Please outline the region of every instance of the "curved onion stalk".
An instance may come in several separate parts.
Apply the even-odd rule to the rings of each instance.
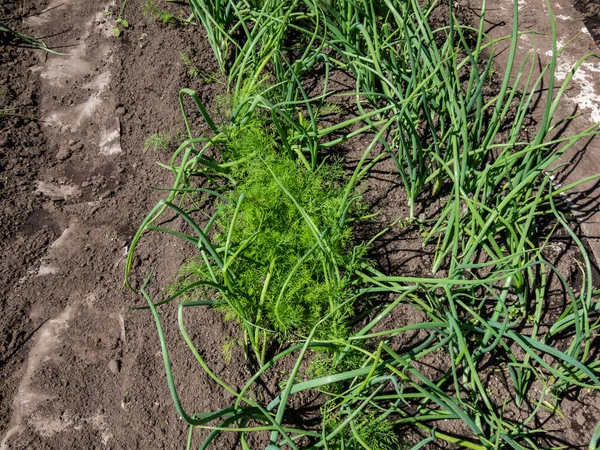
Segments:
[[[47,47],[45,43],[41,40],[16,31],[4,24],[0,23],[0,32],[6,35],[11,41],[16,39],[18,43],[21,43],[28,47],[37,49],[42,50],[48,53],[64,56],[69,56],[66,54],[60,53],[53,50]]]

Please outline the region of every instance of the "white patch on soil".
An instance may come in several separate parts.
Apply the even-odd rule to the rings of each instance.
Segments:
[[[37,276],[51,275],[54,274],[58,273],[58,269],[49,265],[45,262],[42,261],[42,262],[37,272]]]
[[[556,43],[557,52],[560,54],[561,49],[563,48],[565,44],[563,40],[558,39]],[[552,57],[553,55],[553,49],[548,49],[544,54],[549,57]]]
[[[49,86],[64,87],[74,78],[82,76],[91,71],[91,64],[84,59],[86,52],[86,47],[84,43],[69,52],[68,56],[56,56],[50,57],[44,66],[42,66],[40,76],[43,79],[48,80]],[[39,65],[31,70],[37,71],[40,70]]]
[[[106,17],[104,8],[117,5],[114,0],[101,5],[103,10],[94,12],[92,16],[83,17],[75,35],[71,34],[69,40],[76,45],[63,50],[69,56],[50,55],[45,63],[40,63],[30,70],[39,73],[44,85],[67,94],[75,91],[79,96],[67,106],[56,100],[57,94],[50,100],[42,102],[44,121],[62,139],[70,139],[69,134],[83,134],[89,144],[99,146],[98,151],[103,155],[113,155],[121,153],[120,141],[120,127],[113,128],[114,97],[110,90],[113,53],[112,19]],[[65,6],[77,12],[86,0],[53,0],[52,4]],[[44,15],[43,21],[32,21],[31,26],[47,24],[56,17],[50,9]],[[93,36],[102,36],[102,42],[91,51],[87,41]],[[91,80],[87,79],[91,74],[95,75]],[[81,140],[82,136],[73,136]]]
[[[91,64],[86,60],[87,50],[86,40],[90,34],[90,30],[94,22],[94,18],[85,24],[85,29],[76,46],[67,52],[67,56],[53,55],[49,56],[47,61],[43,64],[30,69],[35,72],[40,71],[40,77],[48,82],[50,86],[60,87],[64,87],[73,79],[85,76],[91,72],[92,68]]]
[[[600,63],[584,62],[572,76],[572,80],[579,88],[579,93],[575,95],[569,95],[570,98],[579,108],[590,111],[590,118],[593,123],[600,123],[600,98],[595,88],[595,81],[592,73],[600,73]],[[556,78],[559,80],[564,80],[572,70],[574,63],[567,61],[562,61],[558,66],[556,70]]]
[[[95,16],[94,21],[97,25],[96,24],[96,29],[107,38],[113,38],[115,37],[113,33],[111,25],[107,19],[105,11],[99,11]],[[108,3],[107,7],[115,6],[115,1]]]
[[[120,126],[113,130],[106,130],[102,132],[101,140],[99,145],[100,153],[107,156],[118,154],[122,152],[120,141]]]
[[[104,102],[104,95],[110,85],[111,77],[110,72],[106,71],[97,76],[91,81],[84,85],[84,88],[91,92],[88,100],[78,105],[71,107],[64,111],[59,111],[49,114],[46,120],[47,123],[59,129],[61,134],[67,131],[74,132],[78,131],[97,110]]]
[[[75,123],[75,127],[72,128],[71,131],[77,131],[84,124],[85,120],[91,117],[99,106],[103,103],[100,97],[100,91],[92,94],[86,102],[77,106],[76,108],[77,114],[77,118]]]
[[[74,225],[71,225],[65,229],[59,238],[54,241],[50,246],[50,248],[59,248],[67,243],[70,237],[73,233]]]
[[[111,79],[111,75],[108,71],[102,73],[96,77],[91,81],[83,85],[83,87],[90,90],[94,90],[100,93],[106,91],[110,84]]]
[[[77,308],[84,307],[91,308],[97,297],[93,292],[87,295],[80,301],[66,308],[61,314],[42,325],[34,337],[33,346],[29,353],[27,363],[27,369],[17,389],[17,393],[13,401],[13,414],[11,418],[11,425],[0,442],[0,450],[14,450],[9,441],[13,436],[30,430],[46,438],[65,431],[70,428],[80,430],[87,426],[97,430],[100,434],[102,444],[106,446],[113,436],[103,414],[98,412],[88,417],[78,417],[68,410],[56,415],[44,414],[40,408],[46,401],[57,398],[57,396],[43,391],[38,388],[35,379],[46,362],[60,360],[59,351],[63,338],[68,344],[68,335],[64,335],[69,328],[69,321],[78,315]],[[59,240],[67,233],[67,228]],[[122,315],[118,320],[122,322]]]
[[[60,185],[60,186],[45,182],[41,181],[37,181],[37,187],[36,192],[40,192],[44,195],[54,200],[67,200],[81,195],[81,190],[79,187],[70,185]]]
[[[51,265],[45,260],[45,256],[41,261],[40,266],[37,270],[31,270],[27,273],[34,275],[40,276],[51,275],[59,273],[59,269]],[[49,247],[51,249],[57,249],[66,245],[73,234],[75,226],[76,225],[72,224],[63,231],[60,237],[53,242]]]
[[[48,22],[52,15],[48,13],[52,10],[63,7],[68,7],[69,1],[61,0],[50,0],[45,10],[40,13],[39,14],[27,17],[23,23],[29,27],[36,27]]]
[[[13,414],[11,422],[12,426],[7,431],[0,444],[0,450],[9,450],[8,441],[14,435],[25,431],[26,423],[41,403],[48,399],[56,398],[35,390],[33,380],[35,375],[43,363],[51,358],[52,354],[57,350],[61,341],[60,337],[64,330],[68,328],[68,322],[71,318],[72,308],[68,306],[59,316],[46,322],[38,331],[32,348],[29,353],[26,372],[19,385],[13,404]],[[48,421],[44,419],[40,421],[34,421],[33,426],[40,434],[49,432],[49,429],[43,426]]]
[[[61,418],[51,418],[36,414],[37,415],[32,416],[32,422],[36,425],[34,425],[37,432],[43,437],[50,437],[55,434],[59,433],[66,430],[70,426],[74,423],[70,417]]]
[[[118,316],[119,320],[121,335],[121,340],[124,342],[126,342],[126,334],[124,318],[122,314],[119,314]]]
[[[88,418],[84,418],[82,421],[90,424],[99,431],[100,431],[102,444],[106,445],[113,436],[110,432],[108,428],[109,428],[105,420],[103,415],[99,414],[96,414]]]

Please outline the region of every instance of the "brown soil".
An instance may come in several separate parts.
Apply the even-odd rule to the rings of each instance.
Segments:
[[[594,39],[596,44],[600,45],[600,4],[595,0],[573,0],[573,5],[583,16],[583,20],[586,27]]]
[[[144,140],[154,132],[179,133],[183,127],[178,101],[179,88],[194,88],[208,106],[223,89],[220,84],[192,77],[180,58],[180,51],[193,56],[195,64],[209,75],[217,70],[209,45],[196,28],[174,28],[150,21],[141,14],[142,0],[129,0],[124,15],[131,25],[118,39],[111,32],[119,5],[112,4],[105,13],[106,2],[79,0],[28,2],[22,12],[12,0],[0,0],[0,15],[24,16],[10,23],[17,29],[43,37],[48,45],[73,56],[58,56],[12,46],[0,46],[0,109],[14,107],[18,113],[42,119],[0,118],[0,355],[0,449],[183,448],[188,429],[175,412],[167,387],[154,321],[148,311],[132,311],[127,307],[143,304],[140,297],[122,289],[125,252],[139,224],[165,192],[150,190],[151,186],[168,187],[172,176],[154,163],[169,156],[149,150],[144,152]],[[200,369],[180,337],[173,309],[164,309],[163,320],[176,382],[185,409],[190,413],[215,410],[231,402]],[[224,342],[237,335],[236,327],[212,309],[197,309],[185,316],[189,332],[211,367],[232,385],[240,385],[250,374],[237,347],[231,364],[227,364],[220,350]],[[423,249],[419,229],[398,226],[376,245],[373,255],[389,273],[423,275],[431,264],[431,249]],[[193,250],[173,239],[157,236],[143,240],[134,261],[136,286],[153,267],[157,271],[149,290],[154,299],[165,295],[156,286],[165,286]],[[392,175],[394,166],[389,159],[376,168],[365,199],[381,211],[379,225],[407,216],[406,198]],[[564,440],[572,449],[590,436],[591,420],[600,416],[595,395],[577,392],[562,405],[567,419]],[[388,319],[400,324],[422,319],[416,311],[400,310]],[[237,442],[226,437],[213,448],[236,448]],[[432,377],[448,361],[428,361]],[[418,212],[425,218],[436,212],[435,201]],[[460,424],[448,424],[446,431],[461,432]],[[491,384],[501,393],[507,392],[500,381]],[[277,380],[269,380],[264,389],[267,395]]]
[[[140,2],[130,2],[125,13],[132,26],[119,40],[110,34],[111,19],[104,12],[106,2],[70,1],[31,5],[24,12],[25,26],[15,21],[19,29],[45,38],[46,45],[77,57],[56,56],[11,46],[1,48],[0,85],[9,92],[1,97],[2,107],[15,107],[19,113],[41,117],[40,121],[1,117],[2,177],[0,263],[1,310],[0,397],[0,445],[3,449],[48,448],[180,448],[187,432],[174,410],[166,386],[155,328],[149,313],[129,310],[140,298],[122,289],[124,254],[137,226],[162,194],[149,186],[168,186],[171,177],[155,163],[162,156],[142,148],[147,135],[160,131],[174,133],[182,127],[177,95],[180,87],[196,88],[208,101],[219,90],[189,77],[178,53],[198,47],[198,64],[210,71],[212,61],[201,59],[211,54],[194,30],[147,24],[140,11]],[[196,412],[224,406],[227,400],[212,388],[205,374],[189,361],[187,348],[176,340],[173,316],[166,318],[172,360],[184,404]],[[176,242],[146,242],[135,265],[156,266],[164,281],[175,273],[187,254]],[[216,312],[208,309],[202,317],[188,317],[209,349],[220,348],[224,336],[235,333]],[[220,363],[226,378],[245,380],[249,375],[243,365],[224,365],[218,353],[210,363]],[[4,13],[17,14],[16,3],[3,2]],[[106,136],[118,130],[117,139],[107,142]]]

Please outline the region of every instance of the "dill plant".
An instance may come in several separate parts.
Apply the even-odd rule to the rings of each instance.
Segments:
[[[165,132],[159,132],[149,136],[144,142],[143,150],[145,152],[152,148],[156,151],[167,151],[173,140],[174,140],[172,136]]]
[[[224,193],[225,200],[217,202],[214,245],[220,248],[229,247],[230,256],[226,261],[231,278],[227,281],[225,273],[203,263],[193,262],[185,268],[184,284],[201,280],[210,280],[213,272],[219,285],[228,285],[228,289],[221,289],[217,306],[226,311],[228,317],[242,321],[249,318],[257,330],[263,330],[263,345],[267,335],[274,335],[282,342],[296,333],[306,333],[329,312],[335,310],[347,299],[350,288],[352,268],[361,260],[362,251],[358,248],[351,252],[352,238],[351,219],[342,221],[338,214],[345,199],[342,181],[343,171],[339,163],[324,163],[315,171],[311,171],[296,160],[278,151],[277,143],[263,122],[255,121],[242,129],[230,128],[223,152],[224,161],[244,161],[244,164],[233,164],[228,175],[231,181],[230,186]],[[327,337],[343,338],[347,335],[346,319],[352,312],[352,304],[347,304],[334,314],[321,333]],[[344,271],[338,278],[330,273],[331,264],[336,272]],[[353,212],[360,211],[360,203],[354,203]],[[313,227],[319,230],[319,236],[315,236]]]
[[[178,27],[185,26],[187,23],[186,19],[178,17],[168,11],[158,8],[154,2],[150,0],[146,0],[140,7],[144,16],[151,21],[160,21],[163,25],[167,25],[173,27]]]
[[[328,444],[331,448],[342,448],[348,450],[362,450],[366,448],[372,450],[404,450],[409,448],[401,443],[398,434],[390,420],[381,420],[374,412],[365,412],[360,414],[351,421],[351,425],[345,428],[343,432],[330,441]],[[329,416],[324,412],[326,430],[334,430],[344,419],[345,417],[337,414]]]

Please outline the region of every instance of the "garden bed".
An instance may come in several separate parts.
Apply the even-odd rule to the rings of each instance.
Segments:
[[[451,139],[431,152],[432,130],[441,126],[440,142],[450,136],[452,107],[425,121],[422,106],[406,111],[403,88],[439,105],[464,91],[480,96],[480,113],[453,117],[474,136],[494,126],[494,108],[483,108],[511,90],[502,88],[502,70],[479,88],[467,69],[456,73],[441,59],[446,75],[456,81],[453,96],[436,90],[445,79],[425,70],[409,80],[411,65],[363,72],[356,105],[356,76],[364,62],[352,59],[350,43],[340,64],[315,63],[307,70],[298,67],[299,84],[288,73],[289,91],[276,89],[288,69],[250,48],[239,54],[251,57],[240,83],[226,76],[235,69],[233,44],[219,67],[209,40],[201,26],[186,24],[190,8],[129,1],[124,9],[72,1],[68,10],[52,3],[24,11],[31,34],[46,37],[49,46],[78,54],[75,66],[62,57],[10,47],[4,58],[16,60],[0,81],[11,88],[6,106],[43,119],[1,118],[9,133],[1,159],[4,172],[2,268],[3,316],[1,448],[79,448],[102,444],[109,448],[182,448],[189,432],[180,417],[203,426],[219,425],[197,414],[233,407],[222,414],[241,430],[222,433],[212,446],[262,448],[298,433],[298,448],[319,442],[324,429],[331,446],[395,448],[455,448],[485,448],[486,439],[532,446],[588,446],[598,419],[597,410],[586,407],[597,400],[595,271],[575,221],[543,172],[553,154],[527,142],[557,140],[544,132],[554,118],[512,128],[526,110],[515,95],[487,144],[497,148],[484,156],[477,139],[460,135],[469,144],[469,169],[458,173],[460,155],[451,156]],[[166,347],[161,348],[151,313],[128,308],[166,299],[171,303],[158,307],[171,367],[163,368]],[[465,27],[461,53],[445,55],[469,66],[468,51],[482,44]],[[232,34],[243,45],[240,35],[275,25],[258,14],[252,27]],[[433,30],[450,24],[447,7],[434,10]],[[185,327],[189,335],[179,333],[176,304],[185,300]],[[303,89],[312,97],[325,90],[328,98],[317,107],[299,93]],[[318,57],[337,60],[336,45],[329,45]],[[284,53],[292,62],[306,47],[294,45]],[[421,61],[440,56],[417,44]],[[191,434],[198,446],[210,431],[198,428]],[[380,93],[385,71],[400,71]],[[270,215],[284,212],[292,222],[270,222]],[[291,389],[288,406],[276,413],[281,396]],[[242,396],[238,393],[252,376],[264,371]],[[175,410],[171,397],[177,391],[184,409]],[[134,294],[120,289],[124,272]],[[394,47],[379,51],[384,65]],[[346,389],[349,397],[339,404],[333,399]],[[485,50],[475,67],[485,71]],[[120,138],[107,144],[106,137],[116,130]],[[82,115],[94,97],[94,113]],[[543,437],[531,431],[538,428],[551,431]],[[373,168],[356,176],[375,157]],[[374,240],[364,251],[353,246]],[[372,337],[363,345],[359,330]],[[305,18],[296,23],[311,24],[310,10]],[[444,32],[435,35],[442,49]],[[458,175],[464,192],[455,190]],[[405,137],[401,127],[415,127]],[[206,228],[215,212],[215,226]]]

